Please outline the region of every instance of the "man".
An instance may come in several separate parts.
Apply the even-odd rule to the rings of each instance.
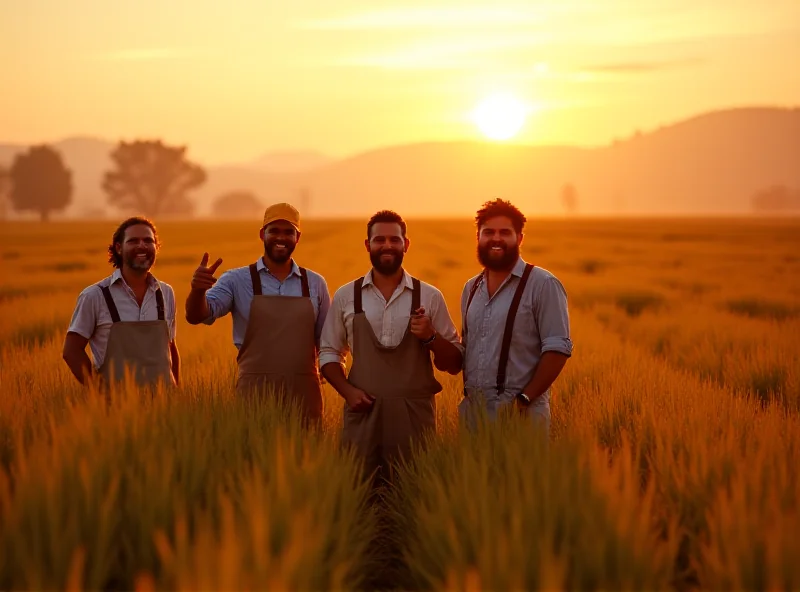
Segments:
[[[466,282],[461,297],[462,339],[465,347],[464,382],[464,397],[459,406],[459,415],[474,429],[477,405],[483,405],[489,419],[496,419],[499,409],[515,409],[535,422],[539,420],[549,434],[550,414],[550,387],[562,370],[573,349],[570,330],[566,293],[560,281],[551,273],[522,259],[519,252],[523,239],[525,216],[509,202],[499,199],[485,203],[476,215],[478,260],[484,267],[483,272]]]
[[[155,225],[147,218],[133,217],[124,221],[115,231],[108,249],[109,262],[115,269],[112,275],[81,291],[64,343],[63,357],[75,378],[83,385],[97,376],[106,387],[113,381],[124,379],[126,368],[130,370],[136,383],[140,385],[152,385],[160,381],[168,385],[180,384],[180,360],[176,340],[176,307],[172,286],[156,279],[151,273],[160,245]],[[94,369],[85,349],[89,342],[94,362]]]
[[[323,375],[344,399],[342,444],[354,447],[363,460],[366,473],[385,477],[390,464],[409,452],[413,441],[421,442],[420,438],[426,430],[435,430],[435,397],[443,388],[434,375],[430,356],[439,370],[455,375],[461,370],[462,350],[458,335],[440,291],[408,274],[401,265],[411,242],[406,236],[406,224],[397,213],[381,210],[368,221],[365,245],[373,268],[364,276],[337,289],[322,334],[320,360]],[[352,354],[352,366],[347,378],[344,371],[345,355]]]
[[[237,393],[245,397],[270,390],[280,397],[286,397],[298,406],[306,423],[318,424],[323,412],[322,394],[317,362],[320,335],[330,306],[330,297],[326,283],[322,275],[298,266],[292,256],[301,236],[300,213],[288,203],[279,203],[266,208],[259,235],[264,247],[264,255],[251,265],[228,270],[217,279],[213,276],[223,259],[208,267],[209,256],[206,252],[192,279],[191,290],[186,302],[186,318],[189,323],[211,325],[217,319],[229,313],[233,315],[233,342],[238,351]]]

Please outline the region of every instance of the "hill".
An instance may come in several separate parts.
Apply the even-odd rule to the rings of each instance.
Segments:
[[[208,183],[196,193],[199,214],[207,213],[214,198],[227,190],[246,189],[256,193],[265,201],[296,200],[300,190],[307,189],[311,195],[308,216],[365,216],[383,207],[394,208],[408,216],[470,215],[483,200],[497,196],[512,200],[529,213],[546,214],[561,213],[560,190],[568,182],[577,188],[579,212],[590,214],[726,214],[750,212],[752,194],[776,183],[800,188],[800,108],[740,108],[707,113],[597,148],[504,145],[478,142],[441,142],[392,146],[372,150],[341,160],[331,160],[314,152],[277,154],[250,163],[208,168]],[[76,201],[69,214],[78,215],[89,207],[105,207],[99,184],[113,144],[92,138],[75,138],[56,143],[76,176]],[[0,163],[8,161],[21,146],[0,146]]]

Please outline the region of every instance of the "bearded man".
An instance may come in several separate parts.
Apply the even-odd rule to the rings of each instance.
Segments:
[[[63,345],[63,358],[75,378],[83,385],[98,377],[106,388],[114,381],[121,381],[129,371],[137,385],[143,386],[155,384],[160,381],[167,385],[178,385],[180,381],[180,360],[176,340],[176,309],[174,293],[170,285],[156,279],[150,271],[155,264],[157,252],[160,246],[156,226],[144,217],[133,217],[124,221],[115,231],[108,249],[109,263],[116,269],[111,275],[83,290],[79,296]],[[86,352],[86,344],[90,344],[94,365]]]
[[[208,267],[209,255],[205,253],[192,279],[191,290],[186,302],[186,318],[189,323],[210,325],[217,319],[229,313],[233,315],[233,342],[238,351],[237,359],[238,373],[236,385],[237,393],[242,397],[263,396],[269,392],[299,406],[305,424],[319,425],[323,411],[322,391],[317,362],[320,336],[330,305],[330,297],[325,279],[319,274],[298,265],[292,256],[301,236],[300,213],[288,203],[277,203],[266,209],[259,235],[264,247],[263,256],[250,265],[225,271],[218,280],[213,276],[223,259]]]
[[[463,289],[461,301],[462,325],[462,343],[465,349],[463,376],[464,384],[464,397],[459,405],[459,416],[470,428],[474,428],[479,408],[483,407],[489,420],[495,420],[499,411],[518,412],[533,423],[543,426],[545,435],[549,433],[550,419],[550,387],[559,375],[573,352],[566,292],[561,282],[550,271],[526,262],[520,255],[526,217],[510,202],[498,199],[486,203],[476,214],[478,260],[484,268],[481,273],[467,281]]]
[[[403,267],[403,258],[410,245],[405,221],[397,213],[387,210],[376,213],[368,222],[365,245],[372,267],[364,276],[340,287],[334,295],[330,313],[323,328],[320,355],[320,364],[323,375],[344,400],[342,443],[355,449],[374,485],[390,479],[392,464],[410,453],[414,443],[423,445],[425,434],[436,430],[435,397],[443,388],[434,375],[433,364],[441,371],[454,375],[460,373],[462,362],[461,343],[442,294],[438,289],[410,275]],[[353,358],[349,374],[345,375],[345,359],[348,352]]]

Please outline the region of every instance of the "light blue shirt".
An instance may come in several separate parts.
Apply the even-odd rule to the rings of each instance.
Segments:
[[[203,322],[210,325],[217,319],[231,312],[233,319],[233,338],[234,344],[238,350],[243,343],[248,322],[251,302],[254,297],[249,265],[225,271],[220,277],[213,287],[206,292],[206,297],[211,316]],[[262,257],[256,263],[261,281],[262,295],[302,296],[302,286],[299,266],[292,260],[292,270],[282,283],[265,266]],[[322,276],[307,269],[310,297],[316,317],[315,336],[318,349],[322,330],[331,302],[326,282]]]
[[[571,340],[566,291],[560,281],[550,272],[537,266],[531,272],[522,295],[513,330],[507,368],[505,393],[499,398],[504,401],[512,400],[517,393],[521,392],[531,379],[543,353],[554,350],[570,357],[574,348]],[[499,399],[496,387],[498,366],[507,313],[527,262],[520,257],[512,271],[490,299],[485,281],[480,285],[473,298],[466,318],[468,331],[464,362],[467,391],[480,390],[488,400]],[[464,318],[469,292],[481,274],[470,279],[464,286],[461,301],[461,311]],[[549,388],[536,403],[549,407]]]

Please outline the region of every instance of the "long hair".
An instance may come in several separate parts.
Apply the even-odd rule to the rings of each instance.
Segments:
[[[135,216],[129,218],[122,222],[114,232],[111,243],[108,247],[108,262],[115,268],[121,268],[123,263],[121,255],[116,252],[116,244],[123,243],[125,232],[128,228],[135,225],[144,225],[150,228],[153,233],[155,242],[156,250],[158,250],[160,246],[157,229],[154,223],[148,219],[140,216]]]

